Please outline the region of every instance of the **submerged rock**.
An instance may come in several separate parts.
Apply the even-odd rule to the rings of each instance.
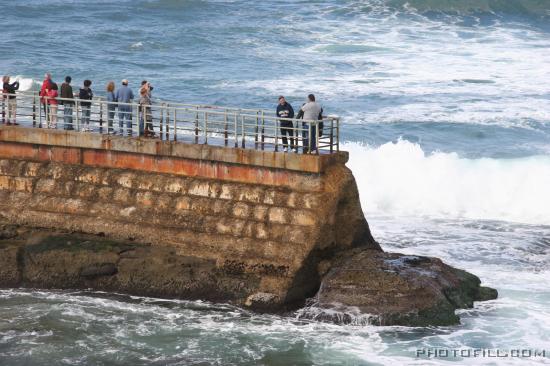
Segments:
[[[474,301],[483,301],[497,298],[497,290],[480,286],[479,278],[465,271],[447,265],[437,258],[388,253],[370,250],[354,251],[350,256],[336,263],[325,277],[313,304],[299,312],[299,317],[340,323],[419,326],[459,324],[459,318],[455,313],[456,309],[473,307]]]

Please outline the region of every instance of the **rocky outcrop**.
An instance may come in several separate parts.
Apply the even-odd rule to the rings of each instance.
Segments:
[[[361,207],[357,187],[351,171],[345,166],[348,156],[345,152],[315,155],[302,155],[145,139],[138,139],[65,131],[0,126],[0,287],[81,288],[154,296],[229,302],[255,310],[274,312],[296,309],[316,294],[316,316],[304,311],[304,316],[347,322],[360,318],[376,324],[453,324],[459,320],[454,313],[455,308],[472,306],[473,301],[497,296],[495,292],[480,287],[477,277],[445,265],[437,259],[384,253],[372,236]]]
[[[19,228],[20,235],[0,241],[0,284],[4,287],[25,287],[67,289],[91,289],[149,296],[207,300],[239,303],[258,287],[259,280],[252,275],[236,271],[230,268],[218,268],[215,261],[191,256],[179,255],[177,251],[165,246],[157,246],[126,241],[116,241],[97,236],[74,233],[69,234],[42,230],[33,230]]]
[[[310,305],[299,312],[299,317],[342,323],[360,323],[364,324],[421,326],[432,325],[450,325],[459,323],[459,318],[454,311],[460,308],[471,308],[475,302],[497,298],[496,290],[480,286],[479,278],[467,272],[444,264],[440,259],[367,250],[354,250],[338,261],[324,278],[320,290]]]
[[[275,294],[257,291],[260,278],[234,267],[217,267],[216,261],[183,255],[170,247],[111,240],[101,236],[30,229],[12,225],[1,225],[0,230],[0,286],[5,287],[35,287],[40,288],[91,289],[149,296],[207,300],[217,302],[229,302],[263,312],[277,312],[290,309]],[[498,295],[495,290],[480,286],[480,280],[474,275],[447,265],[435,258],[389,253],[360,247],[336,254],[325,275],[319,274],[322,283],[317,294],[308,305],[298,311],[298,317],[347,324],[403,325],[416,326],[457,324],[459,320],[455,309],[472,307],[474,302],[493,299]]]

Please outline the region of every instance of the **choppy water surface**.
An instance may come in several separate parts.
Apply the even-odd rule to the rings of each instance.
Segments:
[[[0,0],[2,20],[0,72],[18,76],[27,89],[48,70],[59,83],[69,73],[77,84],[90,77],[97,95],[108,80],[130,79],[134,87],[145,77],[155,85],[155,95],[164,99],[252,107],[271,108],[282,93],[297,107],[309,91],[316,94],[328,113],[342,115],[345,149],[351,151],[350,165],[358,181],[363,207],[374,233],[386,250],[432,255],[479,275],[485,284],[498,288],[501,298],[462,312],[462,326],[437,328],[362,327],[300,322],[291,317],[256,315],[229,306],[85,293],[4,290],[0,292],[0,365],[170,364],[175,365],[240,364],[297,365],[440,364],[448,361],[417,359],[415,349],[425,347],[550,349],[550,74],[550,2],[535,0],[483,1],[456,0],[275,1],[271,2],[192,0],[111,1]],[[498,359],[499,364],[550,364],[550,359]],[[498,364],[492,358],[454,359],[456,364]]]

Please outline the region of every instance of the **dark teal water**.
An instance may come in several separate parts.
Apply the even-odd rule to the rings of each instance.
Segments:
[[[351,152],[350,164],[359,186],[363,208],[376,237],[387,250],[438,256],[450,263],[478,274],[484,283],[500,290],[501,298],[463,312],[463,325],[445,328],[383,328],[298,322],[292,317],[260,316],[224,305],[164,301],[94,294],[8,290],[0,292],[0,365],[204,365],[294,365],[439,364],[446,361],[415,358],[416,347],[548,348],[550,343],[549,269],[550,233],[550,2],[542,0],[472,0],[256,1],[151,0],[119,1],[0,0],[2,23],[0,73],[19,77],[25,89],[35,86],[47,70],[59,82],[69,74],[78,86],[87,77],[98,96],[108,81],[128,78],[135,91],[142,78],[153,83],[155,97],[178,101],[248,107],[274,108],[278,94],[283,94],[297,107],[309,92],[315,93],[328,113],[342,116],[344,148]],[[508,359],[497,364],[549,364],[548,359]],[[456,364],[495,364],[492,359],[454,360]]]

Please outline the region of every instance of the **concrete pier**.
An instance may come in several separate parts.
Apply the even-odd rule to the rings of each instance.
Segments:
[[[147,246],[148,255],[159,259],[156,264],[141,264],[147,268],[142,274],[123,266],[125,258],[93,255],[82,262],[87,264],[77,268],[66,260],[64,265],[70,267],[64,280],[57,261],[63,254],[33,257],[32,264],[41,263],[40,278],[25,274],[24,264],[15,285],[45,287],[114,289],[122,292],[220,300],[261,308],[279,309],[299,304],[317,291],[321,278],[338,252],[357,246],[379,249],[371,235],[360,206],[356,184],[351,172],[345,166],[348,156],[346,152],[314,155],[263,151],[137,138],[130,138],[69,131],[1,126],[0,131],[0,218],[4,223],[71,233],[99,235],[126,243],[125,253]],[[165,273],[167,280],[154,279],[175,261],[184,261],[191,271]],[[25,246],[0,249],[18,258],[27,258]],[[80,276],[87,268],[111,268],[99,276]]]

